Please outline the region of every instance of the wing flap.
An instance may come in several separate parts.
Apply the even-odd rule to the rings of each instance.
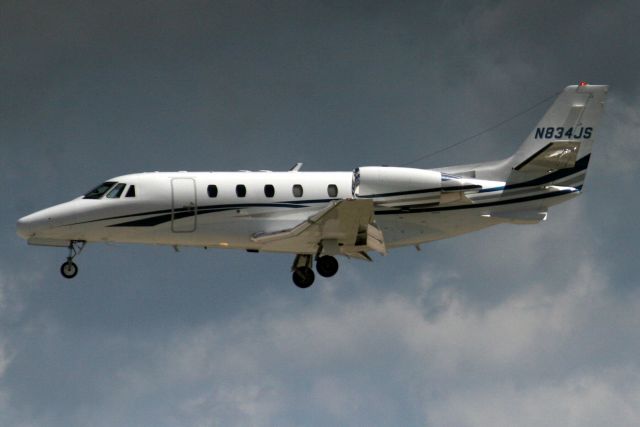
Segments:
[[[383,234],[374,224],[374,216],[373,201],[369,199],[356,200],[348,199],[347,200],[333,201],[320,211],[293,227],[288,229],[271,232],[265,232],[257,233],[252,236],[252,241],[268,246],[280,245],[297,246],[307,249],[310,245],[319,246],[324,241],[335,241],[343,254],[355,254],[363,251],[372,250],[382,253],[386,253]]]
[[[290,239],[298,236],[320,221],[325,215],[336,207],[340,202],[331,202],[328,206],[299,224],[292,228],[288,229],[271,232],[265,232],[255,233],[252,237],[252,241],[263,244],[281,240]]]

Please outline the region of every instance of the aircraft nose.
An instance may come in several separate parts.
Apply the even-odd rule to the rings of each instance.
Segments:
[[[16,224],[17,234],[24,239],[29,239],[35,236],[43,238],[59,238],[60,227],[64,226],[64,230],[68,231],[77,218],[77,201],[70,201],[41,210],[30,214],[19,219]]]
[[[27,215],[24,217],[20,218],[17,222],[16,226],[17,230],[17,234],[24,239],[27,239],[30,235],[30,222]]]
[[[40,215],[32,214],[21,218],[17,222],[16,226],[17,230],[17,234],[22,238],[27,239],[35,235],[37,231],[47,226],[47,220]]]

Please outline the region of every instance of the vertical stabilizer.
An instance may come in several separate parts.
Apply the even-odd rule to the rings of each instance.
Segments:
[[[566,87],[559,95],[540,121],[517,151],[509,160],[510,170],[507,182],[514,183],[538,179],[545,184],[556,184],[574,187],[581,187],[586,173],[596,129],[602,114],[608,86],[581,84]]]

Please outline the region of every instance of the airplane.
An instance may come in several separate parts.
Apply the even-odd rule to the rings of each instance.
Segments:
[[[301,172],[301,162],[288,171],[188,172],[153,172],[129,174],[109,179],[82,196],[19,218],[16,231],[28,244],[68,248],[68,255],[60,270],[65,278],[74,278],[79,270],[74,260],[88,242],[114,242],[194,247],[240,249],[250,252],[275,252],[295,254],[291,269],[295,286],[306,288],[314,284],[315,272],[324,277],[333,277],[339,269],[338,256],[370,261],[372,253],[386,254],[388,250],[411,245],[419,249],[423,243],[456,236],[499,224],[534,224],[546,220],[549,207],[581,195],[597,124],[602,114],[608,86],[582,83],[564,88],[515,154],[501,160],[432,169],[380,166],[364,166],[345,172]]]

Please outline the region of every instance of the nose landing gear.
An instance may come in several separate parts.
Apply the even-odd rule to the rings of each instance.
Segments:
[[[61,266],[60,271],[63,277],[70,279],[76,276],[78,272],[78,268],[76,264],[71,261],[66,261],[68,262],[64,262]]]
[[[78,267],[73,261],[74,258],[81,253],[86,243],[85,241],[70,241],[68,248],[69,254],[66,261],[61,265],[60,270],[62,276],[68,279],[74,278],[78,272]]]

